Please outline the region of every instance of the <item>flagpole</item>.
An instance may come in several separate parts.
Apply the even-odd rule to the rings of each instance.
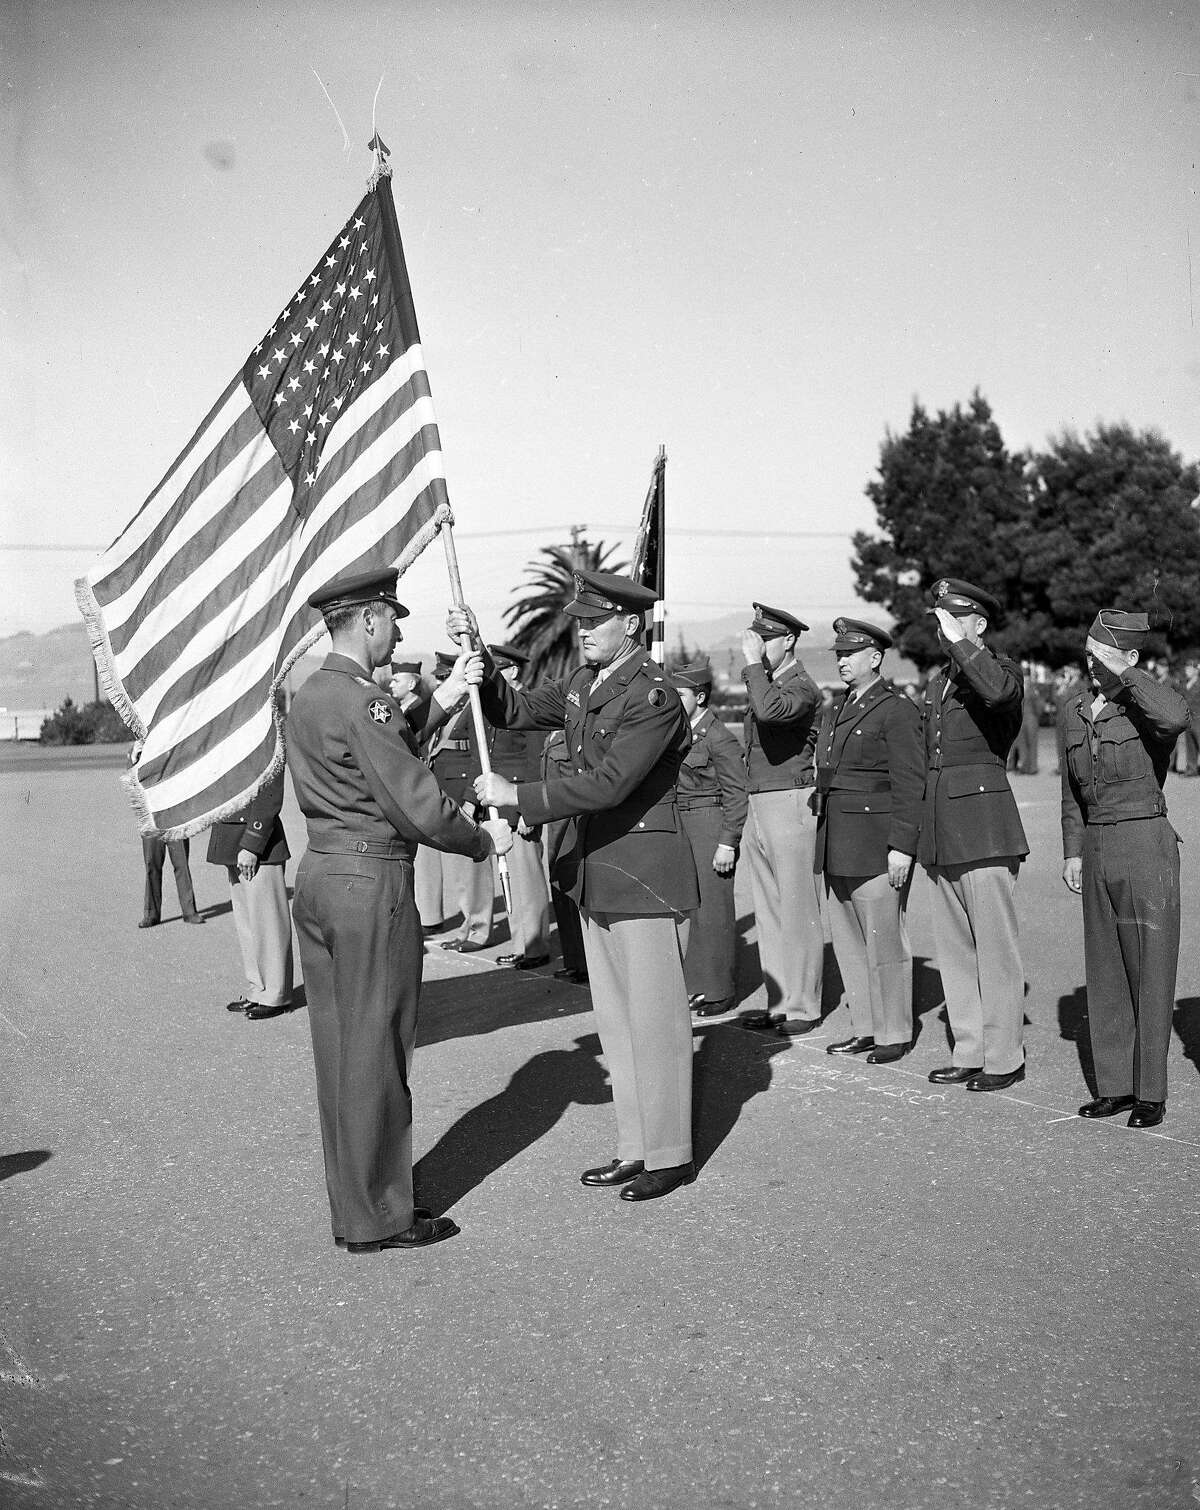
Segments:
[[[440,525],[454,605],[463,610],[466,606],[463,593],[453,533],[453,520],[448,517]],[[470,685],[468,694],[480,763],[483,775],[492,774],[486,728],[478,686]],[[506,856],[497,854],[498,869],[511,929],[514,920],[510,874]],[[469,633],[465,631],[460,639],[460,648],[476,648]],[[495,821],[501,816],[497,807],[488,807],[489,816]]]

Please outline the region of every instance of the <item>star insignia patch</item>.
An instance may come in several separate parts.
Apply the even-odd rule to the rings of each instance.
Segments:
[[[651,706],[657,708],[663,706],[666,702],[666,694],[661,688],[655,687],[648,695],[648,700]]]
[[[368,710],[371,718],[377,723],[385,725],[391,721],[393,716],[391,708],[381,700],[375,700],[369,706]]]

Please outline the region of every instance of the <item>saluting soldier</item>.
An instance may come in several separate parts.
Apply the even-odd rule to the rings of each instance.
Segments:
[[[513,909],[509,921],[513,951],[498,956],[498,963],[519,970],[535,969],[549,962],[549,928],[550,900],[544,867],[541,828],[513,815],[514,843],[507,855]],[[542,737],[533,731],[495,729],[490,731],[489,752],[491,768],[517,785],[539,779]],[[510,684],[519,689],[521,669],[528,661],[524,653],[510,644],[489,645],[494,667]]]
[[[1131,1107],[1128,1126],[1142,1128],[1157,1126],[1166,1114],[1167,1066],[1180,939],[1179,840],[1167,818],[1163,786],[1177,738],[1190,727],[1191,714],[1184,696],[1137,666],[1150,626],[1147,615],[1104,609],[1090,626],[1085,653],[1095,695],[1077,695],[1063,710],[1062,822],[1065,882],[1073,892],[1082,893],[1088,1016],[1098,1098],[1078,1108],[1081,1117],[1103,1119]]]
[[[814,779],[814,752],[821,693],[795,656],[796,638],[809,627],[789,612],[754,603],[755,619],[741,637],[749,702],[744,728],[744,756],[750,809],[741,849],[750,874],[760,960],[767,997],[767,1011],[746,1016],[742,1024],[798,1036],[809,1032],[820,1023],[824,948],[817,884],[812,869],[816,821],[810,801]]]
[[[930,674],[923,705],[926,774],[918,857],[930,876],[934,942],[954,1043],[952,1065],[931,1071],[929,1079],[936,1083],[965,1083],[968,1090],[983,1092],[1004,1089],[1025,1077],[1023,1042],[1024,986],[1015,901],[1018,871],[1029,849],[1005,767],[1021,724],[1023,680],[1018,663],[985,647],[982,637],[1001,609],[998,600],[987,591],[959,579],[941,579],[932,587],[932,609],[948,664]]]
[[[411,1149],[412,1108],[409,1075],[416,1034],[423,950],[413,891],[413,855],[418,842],[484,860],[512,843],[506,822],[477,826],[444,792],[417,756],[399,705],[372,680],[372,672],[389,661],[406,610],[396,598],[397,570],[384,568],[344,575],[310,597],[332,636],[332,653],[296,694],[290,713],[287,761],[308,829],[308,847],[297,876],[294,913],[308,998],[326,1175],[334,1238],[354,1254],[423,1246],[455,1235],[455,1222],[414,1209]],[[452,697],[467,685],[461,672],[446,683]]]
[[[852,1037],[827,1047],[828,1054],[867,1054],[867,1063],[888,1063],[907,1054],[912,1042],[912,958],[906,923],[906,909],[920,826],[924,776],[920,713],[910,699],[898,693],[880,674],[883,655],[893,642],[889,633],[869,622],[840,617],[833,624],[838,671],[848,690],[843,701],[826,712],[818,735],[816,761],[818,823],[813,865],[823,879],[832,940],[850,1007]]]
[[[488,719],[505,728],[564,728],[575,768],[571,774],[516,786],[494,772],[475,782],[481,803],[515,809],[531,825],[573,816],[576,832],[565,840],[556,869],[579,906],[594,1009],[612,1084],[618,1138],[616,1159],[582,1174],[583,1184],[623,1187],[620,1198],[636,1202],[663,1196],[695,1178],[691,1133],[692,1040],[678,925],[699,904],[696,873],[676,802],[676,779],[691,740],[688,720],[677,694],[642,646],[645,612],[655,601],[654,592],[618,574],[578,571],[574,598],[565,611],[577,619],[584,665],[566,678],[523,691],[507,684],[484,654],[483,704]],[[458,610],[450,614],[449,629],[455,639],[475,630],[470,612]]]

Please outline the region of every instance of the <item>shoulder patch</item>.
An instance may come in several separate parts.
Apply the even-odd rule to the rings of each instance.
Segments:
[[[372,720],[381,725],[387,725],[392,719],[393,715],[392,710],[387,703],[380,699],[376,699],[370,703],[368,711]]]
[[[656,686],[648,693],[648,700],[650,705],[657,708],[662,706],[666,703],[667,699],[665,691],[660,687]]]

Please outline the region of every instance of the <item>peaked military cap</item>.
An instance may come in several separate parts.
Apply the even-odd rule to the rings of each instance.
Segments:
[[[756,602],[751,604],[756,614],[750,628],[764,640],[790,634],[797,635],[808,630],[809,626],[798,618],[784,611]]]
[[[324,614],[337,609],[383,601],[393,607],[399,617],[406,617],[410,611],[396,598],[398,572],[395,567],[377,567],[343,574],[328,583],[308,598],[308,605]]]
[[[439,681],[444,681],[450,674],[457,659],[457,653],[446,652],[440,650],[435,653],[434,677]]]
[[[999,615],[1001,606],[999,600],[986,590],[960,579],[941,578],[934,583],[930,590],[934,609],[943,609],[955,616],[977,613],[992,620]]]
[[[676,669],[670,673],[669,682],[677,689],[686,689],[696,691],[711,691],[713,684],[713,673],[711,665],[706,659]]]
[[[1118,610],[1100,610],[1088,631],[1088,637],[1101,643],[1122,650],[1137,649],[1142,646],[1150,631],[1150,622],[1147,614],[1126,612]]]
[[[893,639],[888,632],[869,622],[846,617],[839,617],[833,623],[835,639],[831,648],[837,652],[852,652],[868,648],[878,649],[882,652],[892,647]]]
[[[510,644],[491,644],[487,647],[498,670],[513,666],[525,665],[529,657],[523,652]]]
[[[626,576],[612,573],[579,570],[574,573],[575,598],[564,610],[567,614],[577,617],[595,617],[616,612],[642,612],[650,608],[657,600],[657,593]]]
[[[391,668],[393,674],[411,673],[418,676],[421,674],[422,664],[420,661],[392,661]]]

